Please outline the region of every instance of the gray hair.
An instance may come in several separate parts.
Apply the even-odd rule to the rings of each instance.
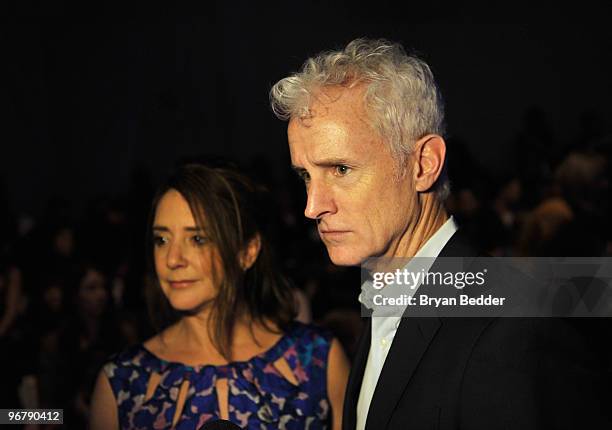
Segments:
[[[306,60],[301,71],[278,81],[270,90],[270,101],[273,112],[281,120],[310,117],[310,105],[320,89],[327,86],[343,86],[350,88],[366,83],[365,103],[374,127],[387,143],[393,155],[401,162],[405,161],[418,139],[428,134],[444,136],[445,130],[443,101],[429,66],[417,57],[406,53],[401,45],[383,39],[373,40],[360,38],[352,41],[342,50],[325,52]],[[436,193],[440,200],[445,200],[451,190],[444,170],[436,185]]]

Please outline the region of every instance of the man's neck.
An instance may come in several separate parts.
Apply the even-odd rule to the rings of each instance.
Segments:
[[[449,217],[442,202],[440,202],[438,198],[432,194],[425,197],[421,203],[416,220],[407,230],[402,237],[392,256],[395,258],[409,258],[414,257],[423,246],[440,228],[447,221]]]

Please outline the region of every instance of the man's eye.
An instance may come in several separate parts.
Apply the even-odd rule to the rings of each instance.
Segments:
[[[196,235],[192,237],[193,242],[197,245],[200,246],[205,245],[209,240],[207,237],[199,235]]]
[[[335,171],[338,176],[344,176],[349,173],[351,169],[347,166],[343,165],[338,165],[336,166],[335,167]]]
[[[162,236],[159,236],[157,235],[153,237],[153,244],[158,247],[164,245],[168,242],[168,239]]]
[[[299,176],[305,183],[309,182],[310,178],[310,176],[308,172],[304,171],[302,172],[300,172]]]

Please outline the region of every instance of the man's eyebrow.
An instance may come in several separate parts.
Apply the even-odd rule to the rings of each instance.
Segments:
[[[351,163],[345,158],[333,157],[331,158],[327,158],[319,160],[313,163],[314,165],[322,167],[332,167],[340,165],[351,165],[355,163]]]
[[[347,165],[352,166],[356,163],[351,163],[345,158],[334,157],[332,158],[327,158],[316,161],[311,164],[320,167],[332,167],[340,165]],[[292,165],[292,169],[297,173],[300,174],[307,171],[304,167]]]

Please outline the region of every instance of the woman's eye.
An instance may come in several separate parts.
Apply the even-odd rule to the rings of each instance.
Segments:
[[[208,242],[208,238],[204,236],[199,235],[195,235],[192,239],[195,244],[199,246],[206,244]]]
[[[167,243],[168,241],[168,239],[162,236],[154,236],[153,238],[153,242],[155,246],[161,246]]]
[[[335,166],[335,168],[336,173],[340,176],[344,176],[349,173],[351,169],[347,166],[343,165],[339,165]]]

